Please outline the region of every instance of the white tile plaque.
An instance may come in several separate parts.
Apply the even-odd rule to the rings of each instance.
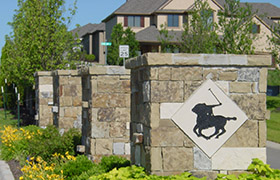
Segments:
[[[180,127],[182,131],[186,133],[195,143],[208,157],[212,157],[215,152],[228,140],[247,119],[246,115],[225,93],[211,80],[206,80],[192,95],[179,109],[172,117],[172,120]]]

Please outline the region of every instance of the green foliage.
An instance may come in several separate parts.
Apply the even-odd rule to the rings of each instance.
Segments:
[[[86,54],[85,56],[85,60],[88,61],[93,62],[95,59],[95,55],[93,54]]]
[[[68,31],[67,26],[71,21],[71,17],[75,14],[76,8],[76,0],[74,2],[73,8],[66,9],[64,5],[66,1],[62,0],[18,0],[18,8],[15,12],[12,22],[9,23],[13,31],[9,36],[6,36],[6,43],[2,50],[1,64],[0,71],[0,75],[8,79],[8,81],[17,84],[18,88],[22,91],[27,87],[31,87],[34,83],[34,72],[39,71],[45,71],[66,68],[65,64],[71,64],[71,60],[80,59],[77,55],[79,50],[75,49],[77,42],[70,31]],[[67,13],[71,15],[66,17]]]
[[[103,171],[108,172],[115,168],[117,168],[117,169],[121,167],[131,166],[130,165],[130,161],[122,157],[116,156],[105,156],[101,158],[100,166],[105,170]]]
[[[161,176],[151,175],[146,174],[143,167],[138,167],[134,165],[132,166],[124,167],[117,169],[116,168],[107,173],[102,174],[97,176],[93,176],[88,179],[91,180],[124,180],[129,179],[148,180],[162,180],[166,179],[167,180],[183,180],[181,179],[188,180],[197,180],[201,179],[202,180],[206,180],[206,176],[205,178],[198,178],[191,176],[191,173],[186,172],[181,174],[181,175],[168,176],[164,177]]]
[[[81,136],[79,130],[72,129],[65,133],[61,136],[58,130],[55,126],[49,126],[48,125],[46,129],[42,129],[36,126],[27,126],[18,130],[10,127],[6,127],[1,138],[2,139],[1,156],[4,160],[9,160],[14,159],[18,160],[23,164],[28,157],[35,157],[39,156],[43,159],[47,161],[51,159],[53,154],[56,153],[64,154],[67,152],[74,155],[74,145],[79,143]]]
[[[237,178],[235,175],[229,175],[219,174],[216,180],[242,180],[253,180],[260,179],[264,180],[275,179],[279,179],[280,177],[280,172],[279,170],[275,170],[269,167],[271,165],[264,164],[261,160],[257,159],[253,159],[253,160],[249,167],[248,166],[248,171],[252,173],[251,174],[247,173],[240,174]]]
[[[164,26],[162,23],[161,27],[160,32],[159,30],[160,36],[159,35],[158,39],[161,43],[161,52],[165,53],[170,52],[175,52],[176,49],[178,49],[178,45],[175,44],[171,42],[174,37],[175,36],[170,35],[169,30],[168,32],[166,23]]]
[[[129,58],[137,56],[137,52],[139,49],[139,44],[135,37],[135,33],[128,27],[125,31],[123,28],[122,24],[118,23],[120,24],[117,24],[113,27],[111,35],[111,39],[112,45],[107,47],[108,49],[107,63],[110,65],[123,65],[123,58],[120,58],[119,55],[119,45],[129,45]]]
[[[247,3],[244,7],[240,5],[240,0],[225,0],[226,2],[224,8],[224,10],[219,12],[219,30],[223,35],[220,40],[219,45],[221,52],[232,54],[253,54],[254,50],[253,41],[257,38],[252,32],[253,20],[252,22],[253,14],[252,9]]]
[[[93,163],[93,167],[87,171],[83,172],[80,176],[74,177],[73,180],[88,180],[89,178],[89,177],[93,176],[97,176],[101,174],[105,173],[105,171],[100,165],[94,164]]]
[[[65,180],[72,180],[73,178],[78,176],[92,168],[93,168],[94,164],[85,156],[84,155],[81,155],[77,156],[75,161],[69,161],[62,165],[63,174],[65,178]]]
[[[280,97],[275,96],[277,97],[271,96],[267,96],[267,102],[266,100],[267,107],[268,109],[273,110],[280,107]]]
[[[214,22],[213,17],[213,13],[215,13],[211,10],[207,1],[197,0],[194,5],[193,12],[191,12],[192,17],[190,18],[189,22],[184,24],[184,31],[181,38],[180,44],[180,48],[181,52],[190,53],[212,53],[216,52],[217,43],[218,39],[218,35],[216,32],[217,28],[217,24]]]
[[[280,86],[280,70],[278,69],[274,69],[276,70],[268,70],[268,76],[267,81],[268,79],[268,85],[273,86]]]

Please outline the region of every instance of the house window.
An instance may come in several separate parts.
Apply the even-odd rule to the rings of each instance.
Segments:
[[[168,15],[168,27],[178,27],[179,25],[179,15]]]
[[[144,27],[144,17],[142,16],[125,16],[124,19],[124,26],[126,27],[130,26],[128,27]]]
[[[260,32],[260,25],[254,24],[253,23],[252,29],[252,33],[255,34],[259,34]]]
[[[212,10],[205,10],[201,11],[201,17],[205,27],[211,27],[212,30],[213,26],[212,28],[213,24],[214,15]]]

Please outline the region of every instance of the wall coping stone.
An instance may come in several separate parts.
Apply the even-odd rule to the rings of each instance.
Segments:
[[[141,67],[146,66],[162,66],[167,65],[172,66],[176,65],[193,66],[193,65],[200,66],[254,66],[268,67],[272,65],[272,55],[245,55],[223,54],[191,54],[181,53],[177,54],[167,53],[147,53],[140,56],[127,60],[125,66],[128,69],[132,69]]]
[[[79,74],[78,75],[78,70],[58,70],[54,71],[54,74],[60,76],[68,76],[66,75],[78,76]]]
[[[38,71],[34,73],[34,77],[41,76],[51,76],[52,75],[52,71]]]
[[[95,66],[91,67],[83,67],[79,70],[78,74],[81,75],[130,75],[130,70],[128,69],[126,69],[122,66]]]

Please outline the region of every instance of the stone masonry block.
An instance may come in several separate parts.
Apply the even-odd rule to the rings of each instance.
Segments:
[[[266,121],[259,121],[258,123],[259,127],[258,130],[259,130],[258,134],[259,138],[259,147],[266,147],[267,134],[267,130]]]
[[[99,155],[112,155],[113,153],[113,140],[111,139],[96,139],[96,154]]]
[[[202,82],[203,81],[184,81],[184,100],[186,100],[192,95],[195,90],[201,86]]]
[[[151,155],[150,153],[151,159],[151,169],[152,171],[161,170],[163,169],[162,164],[163,158],[162,160],[162,155],[161,148],[156,148],[152,147],[150,151]]]
[[[123,137],[127,137],[128,133],[127,135],[126,124],[127,123],[121,122],[111,122],[110,125],[110,131],[109,133],[110,137],[117,138]]]
[[[212,166],[212,162],[210,158],[202,151],[197,147],[195,147],[193,148],[194,154],[194,168],[200,170],[211,170]]]
[[[151,84],[151,102],[182,102],[183,100],[183,82],[181,81],[152,81]]]
[[[90,139],[90,153],[91,155],[95,155],[96,153],[96,139]]]
[[[239,95],[235,94],[230,96],[233,101],[245,112],[249,119],[260,120],[265,120],[266,104],[266,95],[264,94],[257,94],[243,95]]]
[[[72,106],[72,97],[68,96],[63,96],[65,97],[60,97],[60,106]]]
[[[103,93],[92,94],[92,106],[98,108],[107,108],[112,107],[110,108],[117,107],[130,107],[130,94],[123,94],[109,93],[111,94]]]
[[[266,162],[266,148],[222,148],[216,152],[212,158],[212,169],[217,170],[246,170],[251,163],[253,158],[257,158],[263,161],[264,162]]]
[[[155,68],[151,67],[149,71],[150,73],[149,78],[146,80],[158,80],[159,74],[159,68]]]
[[[151,103],[151,107],[150,122],[150,127],[153,128],[157,128],[159,126],[160,116],[160,107],[159,103]]]
[[[156,146],[154,147],[161,146],[183,146],[184,142],[184,141],[187,137],[185,135],[179,128],[175,127],[159,127],[159,128],[151,130],[151,146]]]
[[[167,67],[162,67],[161,69],[160,67],[158,71],[159,75],[159,80],[170,80],[171,78],[171,68]]]
[[[94,122],[96,123],[91,123],[92,128],[91,129],[91,137],[94,138],[108,138],[109,136],[109,124],[105,122]]]
[[[104,80],[102,81],[97,81],[97,91],[101,93],[129,93],[130,91],[130,81],[128,80],[120,80],[116,81],[112,80]]]
[[[258,131],[259,133],[258,126],[258,121],[248,120],[232,135],[224,145],[223,147],[258,147],[259,142]]]
[[[39,85],[42,85],[51,84],[52,86],[53,82],[53,77],[51,76],[47,77],[49,76],[45,76],[43,77],[39,77]]]
[[[261,70],[260,68],[260,72],[259,85],[259,92],[264,93],[266,93],[267,89],[267,76],[268,72],[266,68],[262,68]]]
[[[253,83],[247,82],[230,82],[230,89],[229,89],[231,93],[252,93]]]
[[[119,142],[121,143],[113,143],[113,154],[116,155],[124,155],[125,153],[125,143]]]
[[[257,68],[241,68],[238,72],[238,76],[237,80],[239,81],[250,82],[258,82],[259,78],[259,69]]]
[[[99,108],[97,113],[97,117],[98,121],[105,122],[112,122],[110,121],[119,122],[126,122],[130,120],[130,109],[128,108]]]
[[[203,79],[205,80],[210,79],[214,81],[218,80],[219,75],[219,71],[221,70],[217,69],[205,68],[203,70]]]
[[[203,69],[200,67],[176,67],[171,69],[171,80],[176,80],[193,81],[199,81],[203,80]]]
[[[233,81],[237,80],[238,75],[237,71],[223,71],[225,72],[221,72],[219,76],[219,80],[226,81]]]
[[[193,166],[194,166],[193,152],[192,148],[176,147],[165,147],[167,148],[162,148],[163,153],[163,170],[166,171],[173,171],[186,170],[190,170],[194,168]]]

